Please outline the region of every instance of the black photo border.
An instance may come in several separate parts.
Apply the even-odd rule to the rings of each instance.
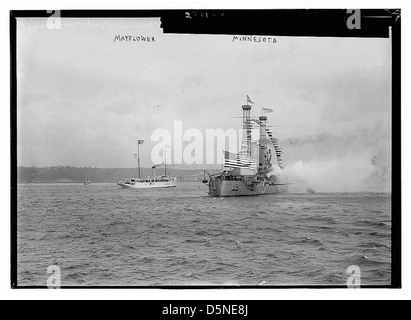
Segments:
[[[391,285],[364,285],[360,288],[401,288],[401,156],[401,9],[361,9],[361,29],[348,29],[346,23],[349,16],[348,9],[266,9],[262,10],[246,9],[208,10],[176,9],[174,10],[60,10],[60,18],[160,18],[164,33],[254,35],[325,37],[350,37],[387,38],[391,27],[392,43],[392,85],[391,89],[392,105],[391,133],[392,159],[391,204],[392,226],[391,264]],[[19,286],[17,279],[18,262],[17,257],[17,121],[17,41],[16,26],[18,18],[47,18],[53,14],[49,10],[11,10],[10,15],[10,131],[10,159],[11,241],[11,289],[25,289],[48,288],[44,286]],[[185,285],[177,286],[159,285],[161,286],[62,286],[63,289],[154,289],[257,289],[340,288],[348,288],[342,285],[289,285],[269,286],[245,285],[235,286],[219,285],[189,286]]]

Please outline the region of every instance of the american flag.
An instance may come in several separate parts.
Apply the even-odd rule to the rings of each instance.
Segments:
[[[224,163],[224,167],[227,168],[243,168],[254,169],[256,168],[256,164],[253,159],[247,156],[245,156],[227,151],[225,151],[224,154],[224,159],[225,157]]]

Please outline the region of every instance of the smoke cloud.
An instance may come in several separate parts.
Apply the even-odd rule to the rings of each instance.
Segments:
[[[289,191],[304,192],[306,187],[314,189],[317,192],[359,192],[374,191],[385,192],[390,191],[389,173],[380,174],[381,170],[377,170],[377,167],[370,162],[371,156],[364,152],[362,155],[350,154],[342,158],[322,159],[300,160],[293,163],[285,169],[290,186]]]

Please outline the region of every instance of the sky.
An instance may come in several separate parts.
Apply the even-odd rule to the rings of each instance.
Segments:
[[[271,108],[274,112],[267,115],[284,152],[283,159],[290,174],[330,188],[337,186],[338,190],[351,190],[354,182],[366,178],[376,168],[371,163],[371,157],[377,156],[379,168],[390,168],[391,128],[391,70],[390,39],[287,37],[275,37],[276,43],[262,43],[233,41],[233,35],[191,35],[163,34],[159,19],[62,19],[61,29],[48,29],[46,19],[19,19],[17,31],[17,79],[18,83],[17,130],[18,166],[24,166],[134,167],[138,138],[145,141],[140,147],[142,166],[152,166],[151,151],[158,142],[150,140],[155,129],[167,129],[171,134],[171,154],[176,143],[173,139],[174,121],[182,121],[183,131],[194,128],[205,134],[206,129],[240,129],[241,106],[245,104],[247,95],[254,101],[253,114],[259,116],[262,107]],[[155,42],[114,41],[117,35],[125,35],[155,37]]]

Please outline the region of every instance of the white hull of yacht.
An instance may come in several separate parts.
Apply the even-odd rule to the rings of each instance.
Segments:
[[[142,181],[138,181],[133,183],[119,182],[116,184],[123,188],[128,189],[141,189],[162,188],[169,188],[176,187],[176,182],[175,180],[171,180],[169,181],[152,181],[148,182]]]

